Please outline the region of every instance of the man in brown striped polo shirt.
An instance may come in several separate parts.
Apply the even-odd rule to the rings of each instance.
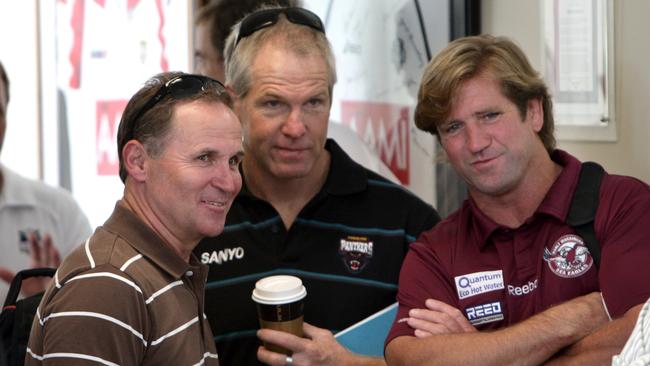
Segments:
[[[203,303],[207,269],[191,252],[202,237],[218,235],[222,231],[226,214],[242,183],[238,168],[243,154],[240,122],[232,111],[230,98],[221,84],[207,77],[177,73],[163,73],[152,78],[130,100],[123,114],[118,131],[118,150],[121,178],[125,185],[124,195],[107,221],[80,247],[64,260],[42,300],[32,327],[26,358],[26,365],[219,365],[212,334],[204,314]]]

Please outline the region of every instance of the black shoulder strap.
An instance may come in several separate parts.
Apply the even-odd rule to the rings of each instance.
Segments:
[[[600,257],[600,246],[596,237],[593,224],[598,206],[600,186],[604,170],[600,165],[594,162],[583,162],[581,169],[578,184],[573,196],[571,206],[566,220],[567,224],[571,225],[580,237],[582,237],[591,254],[596,267],[599,267]]]
[[[56,271],[56,268],[41,267],[43,268],[38,268],[28,269],[22,270],[17,273],[12,281],[3,306],[3,310],[6,306],[15,305],[20,293],[22,281],[27,278],[45,276],[49,277],[53,277]]]

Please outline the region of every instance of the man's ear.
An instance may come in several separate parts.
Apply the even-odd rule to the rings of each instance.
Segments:
[[[123,156],[124,165],[129,176],[135,181],[142,182],[146,180],[146,161],[148,157],[147,153],[143,144],[136,140],[129,140],[123,148],[122,152]]]
[[[544,123],[544,111],[542,105],[542,97],[538,98],[531,98],[527,103],[527,117],[531,123],[533,128],[535,132],[539,132],[542,128]]]

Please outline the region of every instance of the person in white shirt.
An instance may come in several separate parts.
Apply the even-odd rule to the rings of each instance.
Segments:
[[[647,300],[640,312],[636,324],[631,334],[619,355],[615,355],[612,360],[612,366],[646,366],[650,365],[650,299]]]
[[[28,179],[21,176],[0,164],[0,280],[0,301],[4,301],[8,290],[8,285],[17,271],[28,268],[43,267],[57,267],[62,257],[84,241],[92,233],[88,219],[67,190],[49,186],[41,182]],[[0,152],[2,148],[6,129],[7,109],[9,98],[9,80],[3,66],[0,61]],[[31,279],[23,283],[23,294],[28,295],[42,291],[45,287],[45,283],[37,279]]]

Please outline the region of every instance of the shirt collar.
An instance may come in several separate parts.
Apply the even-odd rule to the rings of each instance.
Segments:
[[[120,200],[116,204],[115,208],[112,214],[104,224],[104,228],[111,232],[116,233],[122,237],[135,249],[163,270],[175,278],[179,279],[187,272],[191,265],[193,267],[199,266],[199,261],[192,252],[190,258],[190,264],[187,263],[147,225]]]
[[[531,221],[540,216],[551,216],[562,222],[566,221],[571,202],[572,197],[578,181],[581,164],[579,160],[562,150],[556,148],[551,155],[551,159],[563,168],[560,174],[552,185],[533,215],[527,221]],[[464,232],[475,233],[476,237],[472,239],[483,247],[488,244],[490,236],[497,230],[509,231],[509,229],[499,225],[481,211],[471,198],[464,203],[462,210],[465,210],[473,219],[466,222],[467,227]]]
[[[363,191],[367,188],[368,177],[365,169],[349,157],[339,145],[332,139],[328,139],[326,143],[325,148],[331,153],[331,158],[330,167],[327,179],[325,183],[324,188],[329,194],[334,195],[341,196],[353,194]]]
[[[552,186],[537,210],[537,213],[550,215],[562,221],[566,221],[575,189],[576,189],[581,168],[581,162],[563,150],[555,149],[551,156],[552,160],[564,168]]]
[[[11,170],[0,164],[0,171],[3,180],[0,195],[0,206],[35,206],[39,203],[33,194],[33,190],[27,188],[32,182],[29,180],[20,176]]]

